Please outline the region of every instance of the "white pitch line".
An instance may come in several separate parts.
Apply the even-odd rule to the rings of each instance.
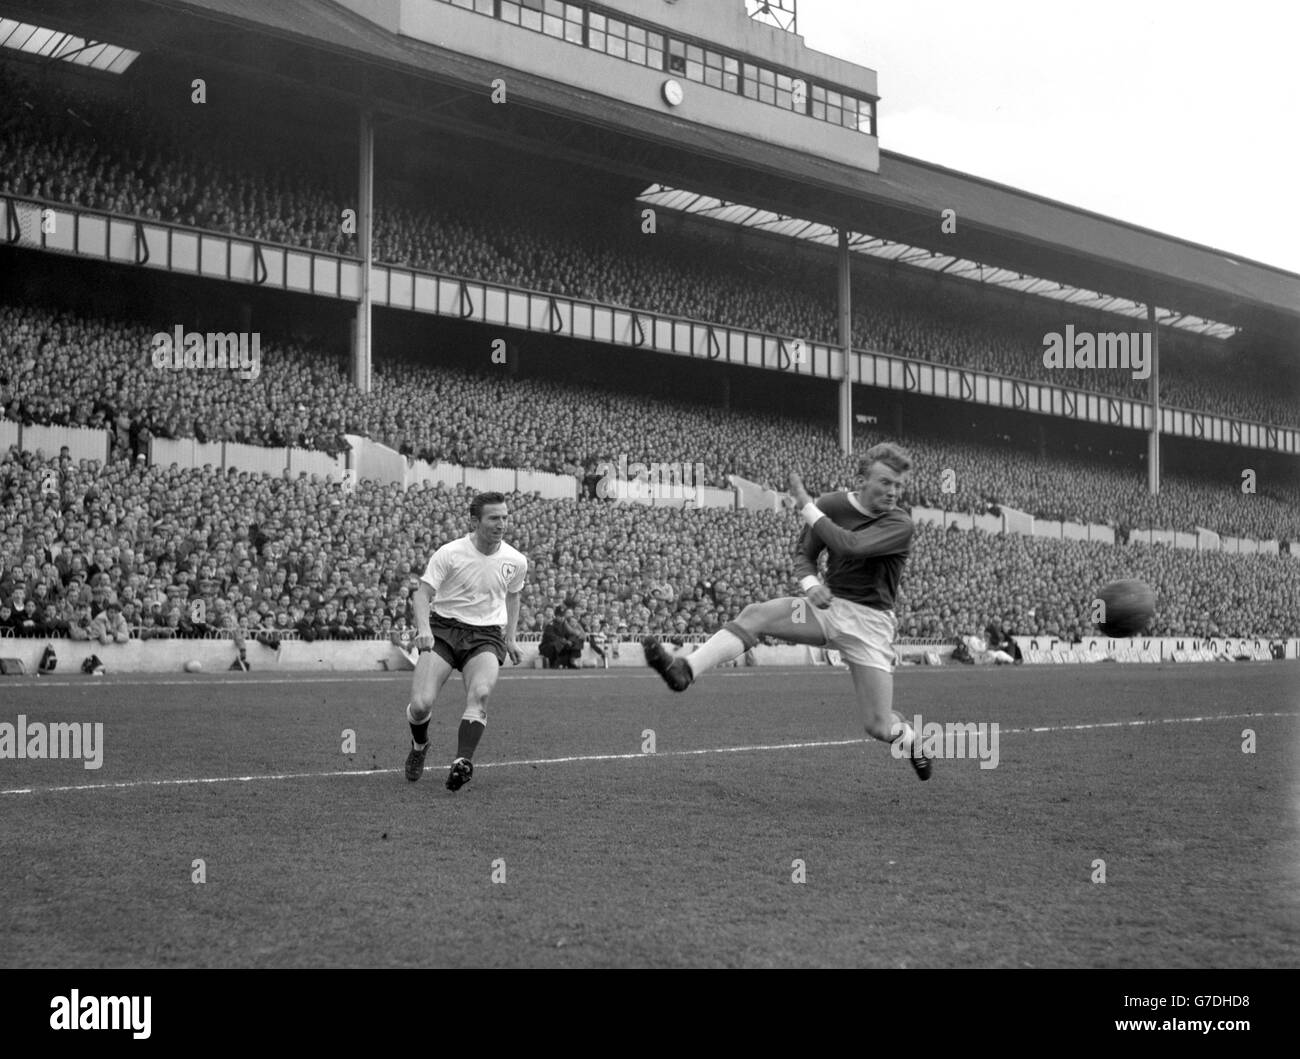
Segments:
[[[0,795],[13,794],[47,793],[159,786],[175,786],[347,776],[368,776],[400,773],[403,769],[377,769],[373,770],[342,770],[289,774],[274,774],[221,777],[148,780],[42,788],[29,788],[0,790]],[[635,753],[579,755],[547,759],[526,759],[476,764],[476,769],[561,764],[580,762],[598,762],[754,751],[767,751],[849,745],[874,741],[865,739],[712,748],[654,753]]]
[[[92,677],[75,680],[51,680],[36,678],[23,682],[7,681],[6,687],[26,690],[45,687],[95,689],[102,687],[153,687],[182,686],[194,688],[228,685],[326,684],[380,682],[399,677],[410,677],[412,670],[365,670],[337,676],[312,676],[310,669],[257,676],[211,679],[205,674],[192,677],[161,680],[137,680],[117,679],[110,673],[110,679],[100,684]],[[537,673],[503,667],[500,673],[500,680],[566,680],[655,679],[657,674],[638,667],[617,667],[613,669],[590,669],[572,673]],[[797,665],[718,670],[712,677],[768,679],[773,676],[808,675],[810,667]],[[951,674],[954,670],[941,667],[916,666],[895,671],[895,676]],[[1003,667],[988,666],[966,673],[975,676],[1005,673]],[[810,675],[828,675],[845,671],[837,668],[817,667]]]
[[[28,683],[8,683],[6,687],[27,689],[51,687],[97,690],[102,687],[147,687],[184,686],[199,689],[206,686],[235,685],[324,684],[382,682],[390,678],[412,676],[413,670],[361,671],[345,676],[311,676],[303,672],[292,672],[270,677],[254,677],[205,679],[201,676],[187,679],[145,680],[117,680],[95,683],[94,678],[64,681],[34,680]],[[501,669],[500,679],[509,681],[530,680],[560,681],[564,680],[659,679],[653,671],[620,667],[612,670],[588,670],[572,673],[531,673],[507,669]],[[762,667],[764,671],[725,671],[726,679],[751,678],[767,678],[773,675],[790,675],[807,669],[801,666],[780,666],[776,667]]]
[[[1212,715],[1201,717],[1188,717],[1109,722],[1101,722],[1081,725],[1037,727],[1022,729],[1010,729],[1004,734],[1049,732],[1056,731],[1072,731],[1107,728],[1141,726],[1176,723],[1187,723],[1257,717],[1300,716],[1290,711],[1270,713],[1251,713],[1220,715]]]
[[[324,684],[382,682],[397,677],[410,678],[412,670],[364,670],[338,676],[312,676],[310,669],[258,676],[212,679],[201,673],[192,677],[160,680],[117,679],[110,673],[110,679],[98,684],[93,676],[75,680],[52,680],[33,678],[25,682],[8,682],[3,686],[15,689],[54,688],[76,688],[96,690],[102,687],[149,687],[184,686],[198,689],[207,686],[236,685]],[[508,681],[529,680],[561,681],[566,680],[657,679],[658,674],[640,667],[617,667],[613,669],[589,669],[572,673],[539,673],[503,667],[499,679]],[[710,675],[734,679],[754,678],[767,679],[773,676],[808,675],[809,666],[783,665],[738,669],[724,669]],[[943,668],[917,666],[905,671],[896,671],[895,675],[929,674],[934,675],[954,672]],[[826,675],[846,672],[841,669],[818,667],[811,675]],[[995,667],[987,667],[991,673]]]
[[[480,763],[477,769],[615,761],[751,752],[768,752],[784,750],[829,748],[874,743],[875,739],[857,738],[844,740],[751,745],[644,753],[578,755],[546,759],[527,759]],[[38,788],[17,788],[0,790],[0,795],[12,795],[177,786],[203,785],[349,776],[373,776],[399,773],[401,769],[372,769],[217,777],[144,780]],[[1260,712],[1194,717],[1169,718],[999,730],[999,734],[1029,734],[1183,723],[1196,723],[1253,718],[1300,717],[1300,713],[1291,710],[1269,713]]]

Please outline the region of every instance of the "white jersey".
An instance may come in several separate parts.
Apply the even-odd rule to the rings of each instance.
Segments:
[[[441,615],[474,626],[505,626],[507,621],[506,594],[519,592],[524,585],[528,563],[524,555],[503,541],[492,554],[484,554],[474,545],[472,533],[439,548],[431,558],[420,580],[434,590],[432,610]]]

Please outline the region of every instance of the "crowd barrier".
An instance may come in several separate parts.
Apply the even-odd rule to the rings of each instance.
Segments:
[[[95,655],[108,673],[180,673],[197,664],[198,672],[223,673],[237,667],[239,648],[233,640],[225,638],[131,640],[124,644],[37,637],[9,638],[0,638],[0,659],[17,660],[26,675],[36,674],[47,645],[53,647],[56,659],[55,677],[73,675],[80,677],[83,661]],[[285,637],[275,648],[247,639],[243,655],[250,672],[334,672],[401,671],[414,669],[413,654],[388,640],[325,640],[305,641]],[[644,656],[639,643],[620,643],[611,653],[614,664],[644,666]],[[520,636],[521,668],[537,667],[539,635]],[[589,645],[584,649],[584,662],[594,666],[599,660]]]
[[[352,449],[351,464],[358,478],[399,485],[405,490],[424,483],[435,484],[440,482],[449,488],[464,485],[477,491],[524,492],[536,493],[547,499],[577,499],[581,483],[574,476],[510,468],[472,468],[446,462],[430,463],[424,460],[406,457],[390,447],[360,435],[345,435]]]
[[[188,469],[209,466],[222,472],[231,469],[279,477],[288,472],[293,478],[302,473],[342,482],[347,470],[347,461],[344,456],[332,457],[325,453],[293,447],[283,448],[268,448],[232,442],[200,442],[191,438],[176,439],[152,438],[149,459],[152,466],[169,467],[173,465]]]
[[[605,498],[617,503],[633,503],[645,506],[670,507],[682,509],[694,507],[732,509],[736,508],[736,494],[733,490],[695,485],[686,486],[669,483],[646,483],[635,480],[614,479],[604,485]]]
[[[57,661],[53,676],[80,675],[82,663],[93,655],[99,659],[108,673],[180,673],[196,662],[200,673],[226,672],[236,667],[240,647],[227,637],[133,640],[123,644],[40,637],[0,638],[0,658],[18,660],[24,673],[35,674],[47,645],[54,648]],[[302,641],[291,632],[273,648],[250,638],[244,643],[244,657],[250,671],[326,671],[330,672],[405,671],[413,668],[414,656],[407,648],[382,639]],[[766,644],[757,646],[730,664],[738,667],[759,666],[844,665],[837,651],[790,644]],[[608,643],[602,660],[588,641],[580,655],[582,668],[643,668],[646,664],[640,641],[617,640]],[[950,658],[955,645],[920,641],[895,645],[899,663],[942,663]],[[538,632],[519,635],[520,668],[541,668]],[[701,634],[684,638],[686,653],[695,649],[709,636]]]
[[[1001,514],[973,515],[917,505],[910,510],[914,523],[935,525],[945,529],[952,527],[962,530],[978,529],[990,534],[1006,533],[1040,537],[1056,540],[1091,541],[1114,545],[1116,539],[1114,529],[1109,526],[1042,519],[1037,519],[1027,513],[1006,507],[1000,508]]]
[[[54,675],[81,675],[82,662],[94,654],[109,673],[179,673],[195,662],[203,673],[224,672],[234,667],[240,651],[232,639],[132,640],[124,644],[37,638],[0,638],[0,658],[18,660],[25,674],[35,674],[47,644],[53,646],[58,661]],[[1300,639],[1272,640],[1265,638],[1141,638],[1118,640],[1096,637],[1074,644],[1049,637],[1014,637],[1026,664],[1156,663],[1294,659],[1300,656]],[[276,649],[248,639],[243,652],[250,671],[326,671],[330,672],[401,671],[414,668],[411,652],[386,640],[300,640],[284,638]],[[759,645],[733,663],[738,666],[843,665],[837,651],[796,645]],[[583,647],[582,667],[642,668],[646,661],[639,641],[612,641],[605,648],[607,659],[601,660],[589,643]],[[944,664],[950,662],[954,644],[934,645],[920,643],[895,645],[899,664]],[[540,668],[538,634],[520,636],[521,668]]]
[[[1109,526],[1040,519],[1011,508],[1003,507],[1000,515],[973,515],[919,506],[911,508],[914,523],[936,525],[946,529],[953,526],[961,530],[980,529],[991,534],[1008,533],[1064,540],[1090,541],[1111,544],[1117,543],[1115,529]],[[1149,529],[1129,530],[1128,543],[1173,547],[1188,550],[1223,552],[1238,554],[1300,555],[1300,549],[1289,551],[1276,540],[1257,541],[1249,538],[1226,537],[1198,526],[1196,532]]]
[[[152,439],[149,462],[154,466],[211,467],[274,475],[305,473],[342,481],[350,471],[355,478],[400,485],[404,490],[425,482],[505,492],[534,492],[547,499],[577,499],[582,485],[575,476],[507,468],[471,468],[444,462],[434,463],[408,458],[389,447],[362,436],[346,435],[352,453],[333,457],[325,453],[297,448],[275,449],[230,442],[201,443],[193,439]],[[735,475],[728,476],[732,489],[617,480],[613,485],[616,500],[660,506],[779,510],[784,494]],[[979,529],[990,534],[1009,533],[1065,540],[1094,541],[1113,545],[1116,541],[1114,527],[1041,519],[1004,506],[999,515],[976,515],[916,505],[910,510],[913,522],[963,530]],[[92,458],[106,463],[110,449],[110,432],[85,428],[26,426],[0,419],[0,448],[16,445],[25,452],[41,449],[54,456],[66,445],[74,459]],[[1280,541],[1227,537],[1198,526],[1196,533],[1142,528],[1129,531],[1129,542],[1203,551],[1300,556],[1300,549],[1283,548]]]
[[[67,447],[73,460],[92,459],[106,464],[109,455],[111,434],[108,430],[77,427],[24,425],[4,418],[0,423],[0,447],[7,449],[15,445],[22,451],[42,451],[47,458],[57,458],[63,447]]]
[[[1153,529],[1130,530],[1129,539],[1131,543],[1150,545],[1162,545],[1190,550],[1209,551],[1221,551],[1237,554],[1267,554],[1271,555],[1288,554],[1277,540],[1266,540],[1258,541],[1253,539],[1221,536],[1213,531],[1198,527],[1195,534]]]
[[[1026,664],[1074,664],[1099,662],[1152,663],[1178,662],[1295,659],[1300,656],[1300,640],[1262,637],[1142,637],[1124,638],[1088,637],[1077,643],[1046,636],[1013,636],[1013,640],[1020,649]]]
[[[744,478],[737,475],[727,475],[728,480],[735,491],[735,506],[740,509],[761,510],[779,510],[785,494]]]

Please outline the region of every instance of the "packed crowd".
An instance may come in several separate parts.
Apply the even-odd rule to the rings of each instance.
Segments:
[[[407,491],[363,481],[353,490],[308,479],[81,461],[10,450],[0,460],[0,630],[16,635],[111,639],[233,635],[274,646],[283,638],[387,638],[410,642],[410,596],[434,549],[468,530],[468,489],[427,486]],[[793,543],[800,523],[795,513],[651,508],[513,494],[509,540],[530,558],[530,572],[520,606],[519,631],[538,632],[564,604],[586,631],[612,638],[713,632],[750,602],[792,593]],[[1300,563],[1289,557],[1246,557],[1000,536],[920,526],[896,609],[900,636],[946,638],[979,630],[995,615],[1023,634],[1090,635],[1089,604],[1100,583],[1137,576],[1154,586],[1159,604],[1154,634],[1300,636]]]
[[[383,181],[377,187],[374,248],[378,260],[825,343],[836,339],[834,262],[827,255],[792,253],[786,245],[736,247],[733,242],[699,226],[668,223],[654,237],[640,234],[640,207],[633,203],[604,206],[590,196],[548,197],[547,209],[538,209],[536,188],[512,185],[486,174],[472,189],[434,178],[420,188]],[[134,107],[44,85],[38,90],[0,65],[0,139],[0,191],[340,253],[355,252],[355,240],[341,225],[353,197],[345,152],[322,150],[307,137],[258,123],[227,125],[215,117],[198,127],[173,113],[141,104]],[[1105,393],[1145,398],[1147,384],[1123,370],[1053,369],[1043,365],[1043,336],[1073,322],[1080,329],[1135,331],[1141,323],[910,271],[862,265],[852,291],[855,346]],[[1162,338],[1161,398],[1165,404],[1284,424],[1298,423],[1300,375],[1289,363],[1242,362],[1217,342],[1166,329]]]
[[[719,415],[714,407],[646,398],[628,379],[587,386],[504,375],[480,375],[380,357],[375,363],[373,392],[363,395],[351,382],[341,361],[289,343],[263,341],[261,375],[246,381],[233,372],[156,370],[149,361],[150,328],[33,307],[0,306],[0,414],[19,422],[103,428],[113,432],[115,456],[146,454],[151,437],[233,441],[266,446],[294,445],[337,453],[346,449],[346,432],[368,436],[413,457],[477,467],[516,467],[582,476],[605,461],[703,464],[705,484],[726,488],[730,474],[782,489],[789,470],[800,468],[814,487],[848,486],[856,462],[839,454],[831,424],[748,412]],[[1293,484],[1260,480],[1255,494],[1242,494],[1240,477],[1214,481],[1166,475],[1159,497],[1149,497],[1143,474],[1131,467],[1108,467],[1093,460],[1035,459],[1014,448],[948,442],[929,436],[901,436],[916,456],[910,503],[980,514],[1004,505],[1044,518],[1135,528],[1194,530],[1199,525],[1228,536],[1300,540],[1300,494]],[[872,430],[858,432],[858,452],[885,438]]]
[[[18,422],[86,427],[113,431],[114,447],[121,454],[147,452],[151,437],[240,442],[265,446],[299,446],[336,454],[346,449],[341,410],[358,406],[360,396],[338,363],[315,357],[289,343],[261,349],[269,367],[255,380],[244,380],[230,372],[157,369],[152,366],[150,339],[156,328],[28,307],[0,307],[0,414]]]
[[[1288,556],[1243,556],[1138,545],[1120,546],[1013,535],[992,535],[919,525],[913,552],[904,577],[898,627],[901,636],[947,636],[981,632],[990,617],[1001,617],[1013,634],[1058,636],[1073,641],[1096,634],[1090,616],[1097,587],[1120,579],[1137,578],[1154,588],[1157,604],[1151,635],[1292,637],[1300,622],[1300,563]]]
[[[349,252],[352,244],[341,235],[339,218],[349,196],[341,182],[329,189],[324,175],[337,172],[337,155],[314,151],[310,140],[298,136],[289,141],[253,121],[235,129],[204,121],[196,127],[177,114],[138,101],[136,106],[43,82],[38,86],[0,63],[0,143],[0,189],[45,200],[340,253]],[[315,174],[311,181],[299,178],[301,171]]]

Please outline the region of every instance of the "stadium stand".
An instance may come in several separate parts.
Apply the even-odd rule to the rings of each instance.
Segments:
[[[0,635],[104,637],[127,625],[140,638],[222,635],[243,637],[376,638],[409,635],[409,599],[414,583],[436,544],[462,532],[471,492],[463,487],[402,490],[362,481],[353,492],[309,479],[131,465],[129,461],[75,463],[9,450],[0,461]],[[1122,576],[1139,576],[1154,587],[1159,603],[1154,635],[1300,636],[1300,565],[1288,556],[1237,556],[950,531],[920,525],[897,609],[900,636],[949,637],[980,628],[990,612],[1002,615],[1016,633],[1076,638],[1089,634],[1088,609],[1095,586]],[[688,634],[713,631],[749,602],[788,593],[796,517],[791,513],[650,508],[514,494],[510,537],[533,563],[520,614],[520,630],[539,632],[558,602],[569,602],[586,630],[631,639],[648,632]],[[46,486],[51,467],[58,475],[57,491]]]
[[[107,465],[9,450],[0,461],[0,635],[112,639],[226,635],[274,644],[281,638],[409,637],[411,585],[436,544],[464,530],[465,488],[400,489],[362,482],[353,493],[310,479],[144,465],[152,438],[189,438],[341,453],[356,433],[428,461],[583,475],[617,456],[704,465],[706,483],[726,487],[730,474],[779,487],[798,468],[815,491],[849,484],[857,456],[885,435],[859,430],[853,457],[839,454],[831,423],[652,398],[632,381],[582,385],[550,379],[478,374],[376,354],[373,393],[360,393],[341,359],[307,342],[265,338],[261,376],[154,369],[148,360],[151,326],[25,303],[0,305],[0,413],[18,423],[91,427],[112,432]],[[438,272],[823,342],[835,340],[832,255],[750,236],[739,254],[733,230],[665,215],[655,238],[641,237],[630,203],[547,187],[545,210],[506,174],[465,182],[450,171],[418,185],[385,181],[376,188],[376,258]],[[119,85],[103,98],[51,76],[35,80],[0,61],[0,191],[346,255],[356,250],[338,224],[355,182],[351,152],[272,121],[234,125],[214,111],[199,123]],[[946,531],[921,525],[897,610],[900,636],[948,638],[977,629],[995,612],[1021,633],[1076,638],[1091,632],[1086,609],[1096,585],[1121,576],[1147,579],[1159,598],[1157,634],[1300,636],[1300,565],[1288,556],[1243,556]],[[787,593],[795,518],[786,512],[704,511],[548,500],[515,493],[511,539],[534,563],[521,608],[520,630],[540,632],[558,602],[569,602],[586,630],[613,638],[710,633],[751,601]],[[1134,468],[916,433],[900,437],[917,461],[908,503],[973,514],[1010,506],[1039,518],[1111,525],[1121,539],[1138,526],[1300,541],[1300,490],[1273,482],[1246,496],[1235,483],[1166,475],[1157,498]],[[1079,309],[866,261],[854,268],[853,333],[856,347],[1119,395],[1146,397],[1146,384],[1126,372],[1046,369],[1041,339]],[[1226,344],[1164,328],[1160,388],[1163,403],[1285,425],[1299,423],[1300,372],[1266,356],[1239,362]],[[1134,320],[1092,313],[1081,320],[1103,330],[1135,330]]]
[[[112,429],[115,456],[139,455],[152,437],[234,441],[267,446],[295,445],[336,454],[346,448],[345,432],[368,436],[410,456],[477,467],[515,467],[581,476],[602,461],[619,457],[703,464],[707,484],[725,487],[731,474],[781,487],[790,469],[803,468],[811,488],[849,485],[856,459],[839,455],[831,424],[746,412],[719,416],[713,407],[649,399],[632,385],[580,386],[538,379],[485,376],[396,360],[377,360],[373,393],[363,395],[350,383],[341,360],[290,343],[264,342],[262,373],[251,381],[229,372],[156,370],[149,361],[148,328],[35,307],[0,307],[0,407],[7,418],[21,422]],[[1300,498],[1292,487],[1270,485],[1254,495],[1242,495],[1238,481],[1215,483],[1167,474],[1159,497],[1150,497],[1139,473],[1090,460],[1036,459],[1009,447],[953,443],[934,436],[902,436],[917,461],[909,503],[977,514],[1003,504],[1042,518],[1193,532],[1198,525],[1225,535],[1278,540],[1300,540]],[[885,436],[866,430],[856,438],[859,454]],[[952,469],[955,492],[944,492],[944,471]],[[477,412],[487,406],[496,411],[490,420]]]
[[[540,211],[529,188],[478,180],[472,189],[454,181],[419,190],[389,181],[377,187],[375,249],[377,260],[816,341],[835,341],[834,266],[829,254],[795,253],[788,244],[751,245],[739,256],[729,234],[698,224],[668,224],[654,239],[636,236],[633,210],[601,207],[599,199],[551,196]],[[345,254],[355,252],[354,239],[340,231],[341,212],[350,204],[351,173],[339,170],[346,151],[330,151],[293,130],[225,124],[215,117],[196,130],[176,115],[140,99],[95,99],[82,90],[32,82],[0,63],[0,91],[13,102],[0,115],[0,129],[9,148],[0,158],[0,191]],[[1136,322],[901,269],[891,270],[865,262],[856,269],[853,328],[856,347],[1112,394],[1144,398],[1147,384],[1119,370],[1049,369],[1042,363],[1043,335],[1071,320],[1105,330],[1136,330]],[[1239,361],[1222,343],[1166,328],[1162,332],[1161,400],[1168,405],[1287,425],[1296,425],[1300,372],[1283,359]]]

